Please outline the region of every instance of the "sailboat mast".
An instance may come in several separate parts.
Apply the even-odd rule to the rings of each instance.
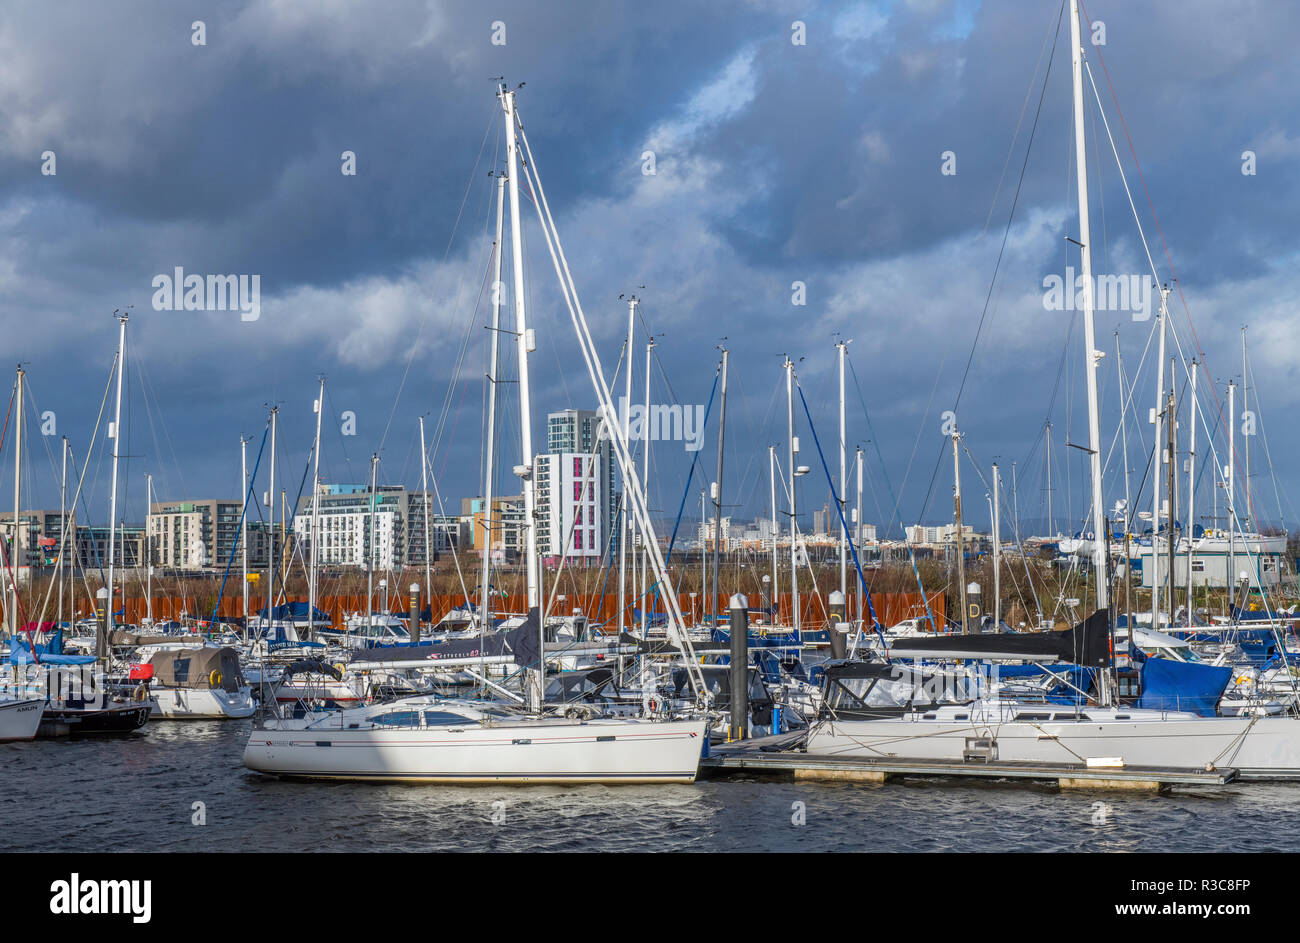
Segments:
[[[484,518],[484,540],[480,574],[479,601],[479,617],[482,636],[490,622],[490,570],[493,533],[493,492],[495,453],[496,393],[499,354],[500,319],[504,287],[502,281],[505,189],[507,184],[504,175],[497,175],[497,195],[492,319],[489,344],[490,348],[487,378],[487,412],[485,433]],[[421,420],[421,434],[423,442],[423,424]],[[430,555],[426,550],[426,565]],[[430,577],[426,571],[426,583]]]
[[[789,507],[791,546],[791,571],[792,623],[795,633],[799,633],[801,621],[798,578],[798,544],[796,536],[797,524],[796,487],[797,473],[795,463],[798,450],[798,443],[794,431],[793,389],[794,379],[794,363],[787,357],[784,364],[787,384],[789,485]]]
[[[67,458],[68,448],[67,437],[63,435],[62,442],[61,471],[61,494],[60,513],[61,537],[59,548],[59,559],[61,567],[66,557],[66,553],[68,534],[68,526],[66,502],[67,472]],[[64,609],[64,596],[63,575],[60,571],[58,578],[58,621],[62,626]]]
[[[1124,577],[1126,624],[1132,627],[1131,582],[1131,558],[1130,541],[1133,510],[1130,495],[1130,481],[1128,460],[1126,390],[1123,381],[1124,377],[1119,332],[1115,330],[1117,377],[1121,409],[1121,445],[1125,492],[1123,525],[1124,529]]]
[[[1152,541],[1151,548],[1152,571],[1151,628],[1156,631],[1159,626],[1159,608],[1161,588],[1159,553],[1160,525],[1162,513],[1161,499],[1162,479],[1160,472],[1160,462],[1156,461],[1153,471]],[[1162,424],[1165,420],[1164,385],[1164,371],[1167,329],[1167,304],[1168,286],[1161,286],[1161,306],[1158,318],[1159,340],[1157,363],[1157,387],[1156,406],[1153,411],[1155,431],[1153,450],[1155,456],[1162,455]]]
[[[1197,411],[1196,389],[1197,385],[1198,363],[1194,358],[1191,362],[1190,390],[1189,401],[1190,427],[1187,477],[1188,507],[1186,528],[1187,542],[1186,581],[1187,605],[1187,628],[1192,628],[1193,592],[1193,562],[1195,470]]]
[[[644,438],[642,482],[648,493],[651,436],[648,428],[649,418],[651,414],[650,393],[652,356],[655,343],[652,335],[646,346],[645,379],[645,412],[647,428]],[[638,589],[640,601],[642,638],[648,637],[648,589],[649,551],[643,534],[641,551],[640,570]]]
[[[520,398],[521,461],[524,496],[526,583],[526,597],[529,616],[536,618],[539,637],[539,658],[536,674],[530,678],[530,708],[540,711],[544,685],[545,661],[544,657],[545,635],[540,605],[540,574],[537,540],[536,503],[529,372],[529,354],[534,346],[532,334],[527,325],[521,225],[518,192],[518,182],[520,173],[514,93],[501,85],[500,95],[506,126],[508,187],[510,211],[512,271],[518,352],[518,381]]]
[[[320,491],[320,477],[319,473],[321,438],[321,427],[324,408],[325,378],[320,379],[318,397],[315,404],[316,420],[315,438],[313,448],[313,476],[310,557],[308,577],[309,600],[308,611],[308,641],[315,641],[315,616],[317,596],[317,569],[319,561],[319,547],[321,542],[319,513]]]
[[[772,597],[769,603],[772,607],[772,620],[773,624],[777,623],[779,614],[779,605],[777,601],[779,596],[778,569],[778,542],[779,528],[776,498],[776,472],[775,445],[769,445],[770,504],[771,514],[771,558],[772,570],[771,579]]]
[[[17,420],[15,431],[13,543],[11,547],[10,560],[14,575],[11,581],[10,634],[15,640],[20,629],[18,602],[18,580],[17,576],[23,557],[20,522],[21,463],[22,455],[22,434],[24,414],[24,382],[25,372],[20,364],[17,369],[17,383],[16,394]]]
[[[728,350],[723,346],[721,353],[721,396],[718,438],[717,476],[713,486],[714,522],[712,564],[712,610],[715,615],[720,612],[718,599],[720,546],[722,538],[722,489],[725,441],[728,364]]]
[[[423,417],[419,417],[419,425],[421,464],[422,500],[424,524],[425,568],[425,587],[430,601],[431,621],[432,628],[432,597],[431,562],[433,551],[431,544],[431,530],[430,526],[431,508],[427,475],[428,469],[428,459],[426,450]],[[415,621],[415,626],[418,627],[419,615],[418,610],[412,617]]]
[[[842,340],[836,343],[838,358],[839,412],[839,491],[838,500],[841,520],[846,517],[844,510],[846,502],[847,479],[846,466],[846,423],[845,400],[845,360],[847,343]],[[838,543],[840,579],[840,592],[847,601],[847,532],[841,525]]]
[[[633,518],[628,512],[627,482],[625,477],[621,499],[618,624],[620,636],[625,629],[626,619],[626,572],[629,532],[634,523]],[[628,299],[628,330],[624,348],[625,382],[625,391],[623,399],[623,434],[626,439],[629,432],[627,425],[630,408],[633,374],[633,349],[635,325],[635,315],[638,299],[634,296]],[[702,595],[701,606],[705,602]]]
[[[855,531],[854,540],[860,558],[863,546],[862,537],[863,528],[862,519],[863,473],[863,452],[859,446],[856,450],[856,506],[854,516]],[[864,623],[864,586],[862,578],[857,578],[857,602],[856,609],[858,626],[860,631]]]
[[[967,622],[967,591],[965,573],[962,502],[959,457],[959,447],[960,433],[954,429],[952,436],[952,445],[954,469],[954,511],[956,534],[956,555],[957,581],[959,585],[961,610],[960,619],[962,634],[966,634],[970,631]]]
[[[248,577],[248,523],[246,507],[248,501],[249,485],[247,470],[247,437],[241,435],[240,439],[241,447],[241,469],[243,516],[241,543],[242,594],[244,626],[245,637],[247,637],[248,627],[250,587]]]
[[[1055,526],[1052,501],[1052,477],[1051,431],[1052,425],[1049,419],[1045,427],[1045,447],[1046,483],[1049,531],[1049,536],[1055,537],[1057,532]]]
[[[707,506],[707,491],[701,488],[701,533],[702,539],[700,553],[701,588],[700,595],[702,612],[710,601],[706,545],[708,529]]]
[[[110,501],[109,538],[106,615],[106,637],[111,638],[114,624],[114,586],[116,555],[118,472],[120,453],[122,391],[125,366],[125,353],[127,312],[123,311],[118,316],[120,327],[114,421],[111,429],[113,444]]]
[[[146,558],[144,562],[146,569],[146,602],[147,618],[152,625],[153,620],[152,611],[152,577],[153,567],[152,536],[146,526],[145,540],[146,544]],[[146,474],[146,521],[147,521],[152,502],[152,474]]]
[[[376,528],[377,469],[378,459],[377,453],[372,453],[371,464],[370,499],[369,528],[369,547],[367,571],[367,626],[374,627],[374,611],[373,580],[376,561]],[[373,630],[369,635],[373,637]]]
[[[993,556],[994,578],[994,631],[1000,631],[1001,616],[1000,603],[1000,487],[1000,472],[998,464],[994,463],[992,467],[993,502]]]
[[[1174,573],[1175,543],[1175,523],[1177,502],[1176,487],[1176,409],[1175,386],[1173,379],[1175,367],[1172,357],[1170,362],[1171,382],[1167,403],[1167,448],[1169,507],[1167,538],[1168,580],[1169,597],[1167,606],[1170,628],[1174,626],[1175,594],[1176,583]]]
[[[275,477],[278,406],[271,406],[270,413],[271,434],[270,442],[269,489],[266,496],[266,501],[268,510],[267,521],[268,540],[267,545],[267,561],[266,620],[265,625],[269,633],[271,627],[274,602],[274,578],[276,561],[275,550]]]
[[[1236,522],[1235,515],[1235,432],[1236,424],[1235,397],[1236,387],[1234,382],[1230,380],[1228,385],[1229,419],[1229,453],[1226,474],[1226,488],[1228,531],[1228,545],[1227,568],[1225,584],[1229,592],[1229,615],[1236,598],[1235,547]]]
[[[1253,507],[1251,499],[1251,477],[1250,440],[1253,430],[1251,424],[1243,422],[1244,476],[1244,504],[1245,516],[1243,522],[1243,533],[1250,531],[1252,526]],[[1248,397],[1249,393],[1249,377],[1248,373],[1246,327],[1242,326],[1242,332],[1242,411],[1243,418],[1249,415]]]
[[[1074,121],[1081,250],[1081,267],[1084,295],[1084,332],[1089,430],[1089,448],[1091,483],[1091,513],[1093,528],[1093,561],[1096,578],[1096,603],[1099,610],[1109,606],[1109,590],[1106,562],[1109,546],[1103,518],[1101,450],[1097,373],[1099,353],[1096,349],[1094,315],[1094,306],[1085,132],[1082,69],[1083,48],[1081,43],[1078,0],[1071,0],[1070,23],[1071,27]]]

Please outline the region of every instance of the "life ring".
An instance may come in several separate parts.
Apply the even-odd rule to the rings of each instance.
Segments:
[[[221,685],[223,677],[220,671],[214,668],[209,675],[209,682],[211,687],[216,687]]]
[[[133,701],[142,702],[146,700],[147,696],[147,690],[146,685],[140,684],[134,688],[131,696]]]

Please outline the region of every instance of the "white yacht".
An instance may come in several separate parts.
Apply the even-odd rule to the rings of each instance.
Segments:
[[[251,687],[242,677],[237,654],[233,648],[204,646],[197,648],[164,649],[154,652],[146,663],[153,671],[149,679],[135,672],[153,700],[153,715],[155,719],[239,719],[250,717],[256,712]]]
[[[422,696],[302,718],[269,719],[253,731],[244,753],[244,764],[255,771],[282,777],[386,781],[482,783],[627,783],[694,782],[707,736],[705,720],[574,719],[508,713],[497,707],[429,696]]]

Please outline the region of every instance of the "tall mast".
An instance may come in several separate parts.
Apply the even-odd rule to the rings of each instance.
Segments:
[[[24,412],[24,382],[25,372],[20,364],[17,369],[17,390],[16,394],[17,420],[15,431],[13,543],[11,549],[11,560],[14,576],[11,582],[10,629],[11,637],[16,639],[20,629],[18,601],[18,584],[17,575],[24,556],[22,549],[20,518],[21,466],[22,452],[22,435]]]
[[[276,561],[275,548],[275,476],[278,412],[278,406],[271,406],[270,413],[271,434],[270,439],[269,489],[266,496],[268,509],[267,523],[268,527],[267,561],[266,620],[265,624],[268,631],[273,624],[272,620],[274,603],[274,578]]]
[[[501,85],[500,94],[506,126],[508,187],[510,211],[512,268],[518,363],[518,380],[520,399],[521,464],[523,473],[525,528],[526,593],[529,617],[536,618],[539,637],[539,660],[535,674],[530,675],[529,707],[540,711],[543,696],[545,665],[544,655],[545,635],[540,607],[540,572],[538,555],[534,464],[529,373],[529,354],[534,346],[526,315],[521,222],[518,194],[519,161],[514,93]]]
[[[798,442],[794,432],[793,388],[794,380],[794,365],[787,355],[784,366],[787,384],[789,485],[789,508],[791,543],[791,571],[792,623],[795,633],[799,633],[801,620],[798,579],[798,558],[796,489],[797,473],[795,463],[798,451]]]
[[[967,592],[965,576],[962,508],[959,455],[959,447],[960,433],[954,429],[952,437],[954,472],[954,512],[956,531],[956,551],[957,579],[960,589],[960,599],[961,609],[960,622],[962,633],[966,634],[970,631],[967,622]]]
[[[248,479],[246,455],[247,437],[240,435],[241,451],[241,478],[243,491],[241,500],[243,519],[241,541],[242,595],[245,638],[247,637],[248,627],[250,587],[248,577],[248,529],[247,506],[250,487]]]
[[[1126,406],[1127,392],[1125,388],[1119,332],[1115,330],[1117,376],[1121,410],[1121,444],[1125,494],[1124,502],[1124,559],[1126,624],[1131,628],[1133,623],[1131,602],[1130,541],[1133,510],[1130,495],[1130,484],[1127,441],[1127,410]]]
[[[1109,549],[1103,518],[1101,450],[1097,377],[1097,365],[1100,352],[1096,350],[1088,191],[1082,74],[1083,49],[1080,37],[1078,0],[1072,0],[1070,14],[1073,70],[1074,121],[1081,250],[1081,269],[1084,285],[1084,331],[1089,427],[1089,440],[1093,543],[1093,561],[1096,578],[1098,610],[1109,607],[1109,591],[1106,560]]]
[[[847,483],[846,462],[846,424],[845,401],[845,363],[847,342],[840,340],[836,344],[838,355],[839,408],[839,491],[838,500],[841,521],[848,517],[844,512],[846,502]],[[838,543],[840,578],[840,592],[847,601],[847,532],[841,525]]]
[[[493,531],[493,493],[495,450],[496,393],[499,346],[500,317],[503,299],[502,269],[503,265],[503,227],[506,181],[503,174],[497,176],[497,200],[492,318],[490,334],[490,348],[487,379],[487,412],[485,434],[484,519],[485,532],[480,574],[479,601],[479,617],[482,637],[490,623],[490,571]],[[421,434],[423,443],[423,424],[421,420]],[[426,562],[430,555],[426,549]],[[430,577],[426,570],[426,583]]]
[[[863,546],[862,535],[863,530],[862,515],[863,475],[863,453],[860,446],[856,450],[856,505],[854,517],[855,521],[855,546],[860,560]],[[859,631],[864,623],[864,588],[862,578],[856,579],[857,587],[857,600],[856,611]]]
[[[627,488],[626,476],[624,476],[623,489],[621,500],[618,621],[620,634],[624,631],[626,618],[626,570],[629,530],[633,525],[633,517],[628,513]],[[624,438],[628,436],[629,430],[626,425],[630,411],[633,371],[633,347],[635,324],[635,315],[638,299],[634,295],[628,299],[628,329],[624,350],[625,382],[625,391],[623,402]],[[701,596],[702,607],[705,599]]]
[[[319,511],[320,489],[320,477],[319,473],[321,438],[321,428],[324,406],[325,377],[321,376],[318,395],[315,403],[316,425],[313,452],[313,474],[310,556],[308,576],[309,601],[308,614],[308,641],[315,641],[315,616],[317,596],[317,569],[319,561],[319,546],[321,542]]]
[[[431,544],[431,530],[430,526],[431,508],[427,474],[428,466],[423,418],[421,415],[419,422],[421,461],[422,502],[424,523],[425,567],[425,587],[430,600],[431,618],[431,628],[433,615],[432,604],[431,560],[433,552]],[[418,628],[419,612],[417,611],[412,617],[416,621],[414,626]]]
[[[146,600],[147,618],[152,625],[153,620],[152,611],[152,577],[153,567],[152,536],[147,525],[150,515],[152,500],[152,474],[146,474],[146,529],[145,533],[146,553],[145,565],[146,569]]]
[[[1171,382],[1167,403],[1167,449],[1169,506],[1170,510],[1167,533],[1168,582],[1169,590],[1168,608],[1170,628],[1174,627],[1175,591],[1174,561],[1175,553],[1175,524],[1177,502],[1176,487],[1176,409],[1175,386],[1173,379],[1175,367],[1172,357],[1170,362]]]
[[[651,367],[652,353],[656,343],[652,335],[646,345],[645,384],[645,410],[644,414],[646,423],[644,439],[642,484],[647,490],[646,494],[648,503],[648,490],[651,437],[649,432]],[[639,583],[639,597],[640,601],[642,637],[648,637],[649,624],[648,619],[648,585],[647,576],[649,568],[649,551],[643,534],[641,553]]]
[[[376,560],[376,542],[377,470],[378,458],[377,453],[372,453],[371,464],[370,499],[369,528],[369,547],[367,571],[367,624],[373,628],[374,622],[373,580]]]
[[[1159,629],[1159,608],[1161,588],[1159,553],[1162,478],[1159,458],[1154,463],[1153,473],[1152,539],[1151,550],[1152,570],[1151,627],[1153,631]],[[1164,373],[1167,327],[1167,297],[1169,290],[1167,286],[1161,286],[1161,308],[1158,316],[1159,342],[1157,362],[1157,387],[1156,406],[1153,411],[1155,430],[1153,456],[1163,456],[1162,435],[1162,424],[1165,420],[1164,383]]]
[[[60,511],[61,537],[59,547],[59,560],[61,567],[66,557],[69,527],[67,517],[66,497],[67,475],[67,460],[68,446],[67,437],[63,435],[62,440],[61,473],[61,496]],[[64,596],[63,575],[61,571],[58,578],[58,621],[62,626],[64,609]]]
[[[769,467],[771,494],[770,499],[771,521],[771,556],[772,572],[771,577],[772,597],[769,603],[772,607],[772,623],[777,624],[779,613],[779,605],[777,601],[779,595],[778,572],[778,540],[779,528],[776,498],[776,470],[775,445],[769,445]]]
[[[1046,481],[1048,511],[1049,537],[1055,537],[1057,533],[1054,520],[1052,499],[1053,495],[1052,484],[1052,470],[1051,437],[1052,423],[1048,420],[1045,427],[1045,462],[1047,470]]]
[[[721,392],[720,415],[718,436],[717,474],[713,487],[713,498],[715,522],[712,562],[712,610],[716,615],[719,611],[718,589],[719,583],[719,558],[722,535],[722,490],[725,436],[728,366],[728,350],[723,346],[721,353]]]
[[[992,467],[993,544],[994,588],[994,631],[1000,631],[1001,615],[1000,602],[1000,473],[998,464],[994,463]]]
[[[1226,480],[1227,513],[1228,521],[1228,548],[1226,582],[1230,600],[1229,615],[1236,598],[1235,547],[1236,522],[1235,517],[1235,434],[1236,423],[1235,398],[1236,384],[1230,380],[1228,386],[1229,412],[1229,453]]]
[[[1186,529],[1187,551],[1186,576],[1187,608],[1187,627],[1192,628],[1193,592],[1193,562],[1195,470],[1197,410],[1196,390],[1197,384],[1198,363],[1194,358],[1191,362],[1190,390],[1189,401],[1190,425],[1187,479],[1188,506]]]
[[[701,531],[702,539],[700,557],[701,587],[700,596],[702,609],[709,604],[709,585],[707,563],[708,555],[706,551],[706,545],[708,530],[707,505],[707,491],[701,488]]]
[[[1244,506],[1243,533],[1249,532],[1252,528],[1253,507],[1251,499],[1251,472],[1250,449],[1251,425],[1243,423],[1244,475]],[[1241,329],[1242,339],[1242,416],[1247,416],[1249,412],[1248,396],[1249,392],[1249,377],[1248,372],[1246,326]]]
[[[115,404],[115,417],[111,429],[113,441],[110,504],[107,596],[106,635],[111,639],[114,623],[114,585],[116,554],[118,475],[121,429],[121,407],[125,360],[126,327],[128,315],[125,310],[117,314],[120,323],[118,363]]]

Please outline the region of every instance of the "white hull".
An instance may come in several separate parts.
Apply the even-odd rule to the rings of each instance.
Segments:
[[[244,754],[244,764],[254,770],[276,776],[377,781],[465,783],[689,783],[695,780],[706,735],[705,721],[595,720],[583,723],[566,720],[518,718],[482,724],[468,719],[462,726],[350,729],[314,725],[292,729],[254,729]]]
[[[233,693],[219,689],[205,688],[151,687],[150,693],[154,702],[152,719],[240,719],[253,716],[255,708],[250,688],[246,686]]]
[[[1090,758],[1119,757],[1126,766],[1201,769],[1208,766],[1237,769],[1242,779],[1300,779],[1300,719],[1289,717],[1196,717],[1137,710],[1128,713],[1133,719],[1078,720],[998,723],[991,725],[964,723],[942,718],[927,720],[918,714],[896,719],[822,721],[811,729],[806,748],[810,754],[963,762],[968,738],[988,738],[996,741],[996,760],[1055,764],[1080,764]]]
[[[0,701],[0,742],[29,740],[34,739],[43,714],[44,702],[38,698],[28,700]]]

